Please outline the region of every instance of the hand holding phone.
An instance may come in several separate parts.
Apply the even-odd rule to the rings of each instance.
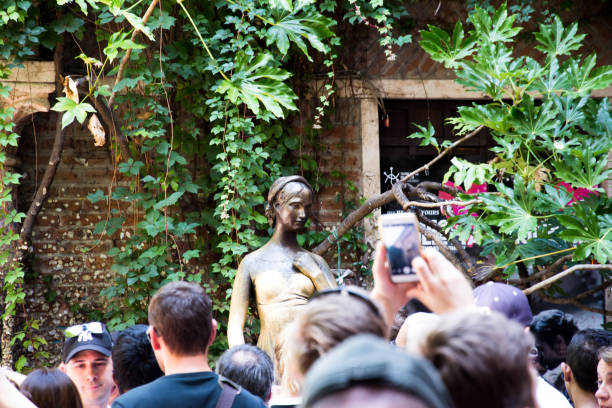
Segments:
[[[389,267],[391,281],[396,283],[403,282],[413,282],[419,280],[412,266],[412,260],[420,255],[420,236],[418,230],[418,221],[414,213],[383,214],[379,218],[379,222],[381,239],[386,249]]]

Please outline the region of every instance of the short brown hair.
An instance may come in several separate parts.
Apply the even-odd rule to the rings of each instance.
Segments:
[[[159,289],[152,299],[149,305],[148,316],[149,324],[154,328],[171,352],[180,355],[194,355],[206,352],[212,331],[212,302],[203,289],[195,283],[180,281],[169,283]]]
[[[296,338],[288,348],[296,347],[292,351],[296,360],[296,367],[303,376],[315,361],[323,354],[349,337],[363,333],[369,333],[382,338],[386,338],[387,326],[377,305],[370,300],[366,300],[368,294],[364,291],[356,287],[344,288],[362,296],[349,295],[340,291],[312,299],[301,312],[296,322]]]
[[[533,390],[535,374],[529,371],[533,370],[528,354],[534,345],[533,337],[519,324],[506,318],[499,313],[483,314],[473,311],[466,311],[443,316],[440,321],[422,341],[420,345],[420,351],[438,370],[457,408],[499,407],[503,408],[536,407]]]

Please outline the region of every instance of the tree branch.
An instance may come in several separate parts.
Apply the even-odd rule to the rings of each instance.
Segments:
[[[558,280],[563,278],[579,270],[597,270],[606,269],[612,271],[612,264],[595,265],[591,264],[582,264],[578,265],[575,265],[557,274],[534,285],[524,290],[523,291],[525,295],[529,295],[550,285]]]
[[[333,244],[358,222],[374,210],[394,200],[393,187],[390,189],[374,197],[367,199],[365,203],[351,213],[339,224],[335,228],[335,234],[331,234],[312,251],[316,254],[321,255],[331,248]],[[480,132],[484,128],[481,126],[458,140],[428,163],[422,166],[394,184],[398,184],[404,188],[405,182],[417,174],[427,169],[449,153],[452,149]]]
[[[526,278],[522,279],[509,279],[508,282],[509,284],[516,285],[526,284],[532,281],[538,280],[552,274],[566,262],[571,260],[574,255],[570,254],[561,257],[548,267]]]
[[[119,69],[117,74],[111,95],[108,102],[108,106],[112,111],[112,107],[116,93],[114,89],[121,80],[123,75],[123,73],[131,55],[131,49],[127,49],[126,53],[122,59],[120,63]],[[157,4],[158,0],[152,0],[152,1],[142,18],[142,24],[145,25],[155,8]],[[140,31],[135,28],[131,36],[131,41],[134,41],[137,35]],[[130,156],[126,156],[126,158]]]
[[[460,256],[462,260],[467,267],[466,273],[472,280],[471,273],[475,265],[473,258],[466,252],[462,244],[455,238],[449,239],[447,234],[444,233],[442,227],[436,223],[430,220],[422,214],[420,210],[416,209],[415,213],[420,222],[432,229],[436,231],[441,235],[447,239],[455,248]],[[460,270],[464,270],[464,268]]]
[[[37,216],[42,208],[49,194],[51,185],[55,176],[57,168],[60,164],[65,138],[65,132],[62,128],[62,121],[63,113],[58,113],[56,124],[56,130],[54,142],[50,158],[41,182],[30,205],[21,229],[16,256],[16,261],[21,262],[28,246],[28,242]],[[57,44],[54,54],[54,63],[56,75],[56,96],[61,94],[63,87],[61,77],[63,70],[63,66],[62,62],[64,53],[64,43],[62,42]]]
[[[557,298],[544,295],[540,295],[540,298],[544,301],[555,304],[567,304],[572,305],[584,310],[594,313],[612,316],[612,310],[605,310],[605,308],[601,309],[596,308],[585,305],[573,298]]]
[[[130,156],[129,152],[129,148],[127,139],[120,129],[117,121],[113,112],[100,97],[94,98],[93,99],[94,104],[97,111],[100,115],[102,119],[106,124],[113,134],[117,143],[119,147],[124,160],[127,160]]]

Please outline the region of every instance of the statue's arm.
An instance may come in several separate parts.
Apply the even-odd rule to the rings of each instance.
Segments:
[[[330,269],[325,260],[321,257],[315,254],[304,251],[296,254],[293,265],[302,273],[311,279],[317,291],[323,290],[324,289],[336,287],[337,283],[333,277]]]
[[[244,336],[244,328],[248,307],[251,282],[250,274],[245,266],[244,260],[240,265],[236,274],[232,291],[228,324],[228,329],[227,334],[229,347],[245,343]]]

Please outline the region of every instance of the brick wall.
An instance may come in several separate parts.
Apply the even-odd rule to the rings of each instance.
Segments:
[[[33,272],[28,274],[27,296],[28,316],[39,319],[43,328],[45,337],[52,345],[49,350],[54,354],[58,353],[62,339],[61,328],[89,317],[90,312],[101,312],[104,306],[100,304],[99,291],[113,279],[110,269],[112,260],[105,255],[113,244],[109,238],[101,239],[93,234],[94,225],[107,216],[106,203],[92,204],[86,196],[98,189],[106,190],[113,179],[112,165],[106,148],[94,147],[92,138],[86,128],[74,124],[67,130],[63,155],[47,200],[36,221],[33,231],[31,251],[24,264]],[[34,116],[33,123],[27,124],[22,132],[18,153],[23,163],[20,170],[24,177],[18,191],[19,209],[25,213],[43,174],[50,156],[55,134],[56,113],[41,113]],[[55,299],[49,303],[46,299]]]

